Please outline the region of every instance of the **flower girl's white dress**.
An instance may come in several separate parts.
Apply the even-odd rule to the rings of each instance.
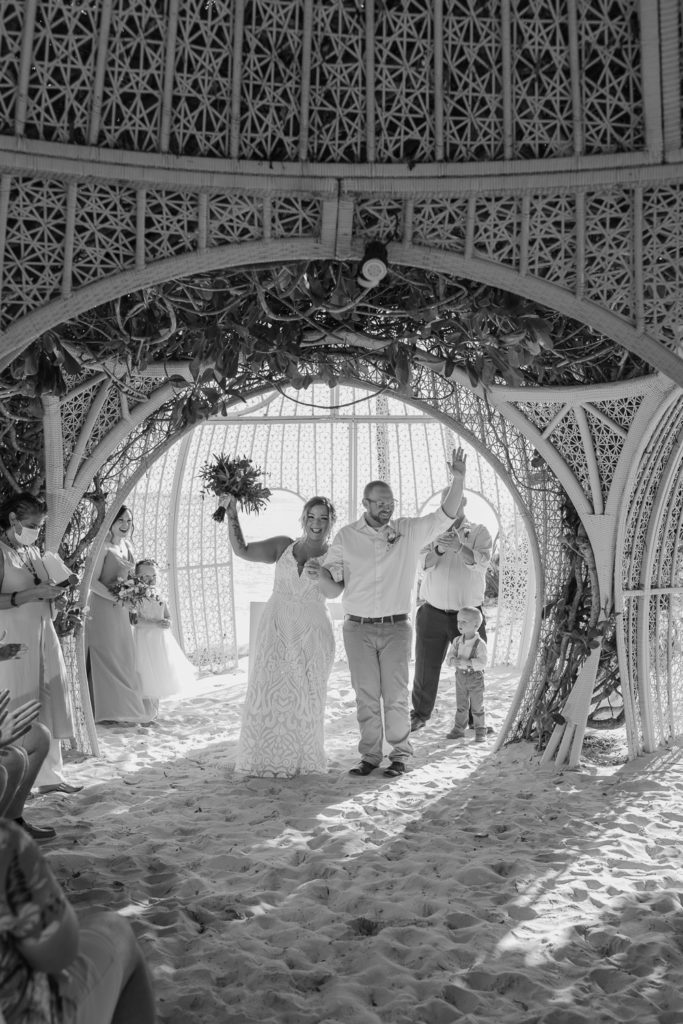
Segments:
[[[155,597],[144,597],[137,609],[137,622],[134,629],[136,658],[136,665],[142,685],[142,693],[145,698],[158,699],[182,692],[188,685],[196,680],[197,670],[188,660],[172,634],[171,629],[162,627],[158,624],[169,615],[163,599]]]

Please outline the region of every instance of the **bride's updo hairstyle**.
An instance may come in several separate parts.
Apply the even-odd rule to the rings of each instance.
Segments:
[[[307,500],[303,507],[300,521],[303,529],[305,526],[308,514],[313,507],[320,505],[326,507],[329,517],[329,529],[331,530],[336,521],[337,515],[333,505],[329,499],[323,496],[314,496]]]
[[[12,512],[21,520],[22,516],[27,514],[36,513],[40,515],[45,515],[46,511],[44,502],[29,492],[18,492],[10,497],[0,505],[0,528],[7,530],[10,526],[9,516]]]

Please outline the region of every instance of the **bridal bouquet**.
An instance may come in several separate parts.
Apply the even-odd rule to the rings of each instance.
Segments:
[[[262,474],[261,468],[256,468],[248,458],[230,459],[224,452],[219,455],[213,455],[211,460],[205,464],[200,471],[200,477],[204,484],[202,495],[209,493],[219,497],[234,496],[243,511],[258,513],[264,509],[271,495],[271,491],[258,482]],[[221,523],[225,517],[225,508],[221,506],[213,513],[213,519]]]

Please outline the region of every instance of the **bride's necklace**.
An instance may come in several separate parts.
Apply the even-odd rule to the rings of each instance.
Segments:
[[[30,555],[24,553],[20,547],[15,545],[11,540],[5,529],[2,533],[3,538],[9,547],[13,549],[22,564],[32,576],[35,585],[37,586],[44,582],[37,573],[35,565]],[[42,559],[39,554],[38,556],[40,561],[46,574],[46,579],[50,578]]]

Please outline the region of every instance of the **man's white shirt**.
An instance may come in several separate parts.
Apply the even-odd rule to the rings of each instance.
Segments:
[[[399,517],[377,530],[369,526],[364,516],[355,522],[339,529],[322,563],[336,582],[345,581],[341,600],[345,613],[362,617],[375,618],[397,614],[410,613],[412,592],[421,549],[453,524],[453,519],[440,509],[422,517]]]
[[[480,524],[473,524],[465,519],[457,530],[461,537],[466,533],[465,543],[474,553],[474,565],[469,565],[464,559],[462,549],[456,552],[446,549],[433,566],[426,569],[420,583],[420,598],[436,608],[443,610],[456,610],[466,607],[477,607],[483,604],[486,584],[486,571],[491,559],[492,547],[492,538],[487,528]]]

